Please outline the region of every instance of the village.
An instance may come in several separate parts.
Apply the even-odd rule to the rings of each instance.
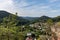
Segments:
[[[49,25],[46,23],[42,23],[38,22],[36,23],[28,25],[33,28],[33,27],[38,30],[39,30],[43,31],[41,32],[46,31],[46,34],[44,35],[39,35],[40,39],[38,37],[38,40],[60,40],[60,22],[55,23],[57,24],[50,25],[50,27],[48,27]],[[36,37],[35,38],[35,40],[37,40],[36,36],[35,35],[34,33],[34,37],[32,37],[32,34],[35,32],[29,32],[31,33],[27,33],[27,38],[31,37],[32,38]],[[51,33],[50,36],[48,35],[47,30],[48,32],[50,28],[51,29],[50,32]],[[27,40],[29,39],[25,39]],[[23,25],[23,27],[24,27],[24,26]],[[42,34],[43,34],[43,33],[42,32]]]

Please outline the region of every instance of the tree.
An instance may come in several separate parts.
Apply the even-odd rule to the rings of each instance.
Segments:
[[[16,15],[9,15],[9,17],[7,17],[3,18],[3,20],[2,25],[6,28],[8,28],[16,26],[18,22],[17,17],[17,12]]]
[[[53,24],[53,20],[52,19],[48,19],[47,22],[48,26],[52,26]]]
[[[17,17],[17,12],[16,15],[9,15],[9,17],[7,17],[3,18],[3,22],[2,22],[0,27],[2,28],[2,31],[5,30],[6,30],[5,33],[3,31],[2,33],[2,37],[3,35],[4,33],[5,35],[6,37],[7,35],[7,40],[10,40],[13,34],[14,35],[17,31],[18,29],[16,25],[17,25],[18,22]]]
[[[48,37],[49,35],[48,40],[51,35],[53,34],[52,33],[51,29],[53,26],[53,20],[52,19],[48,19],[46,23],[47,23],[46,28],[46,34]]]

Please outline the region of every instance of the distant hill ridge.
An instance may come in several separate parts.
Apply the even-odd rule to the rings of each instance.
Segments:
[[[33,23],[34,21],[34,23],[37,22],[45,22],[49,19],[54,20],[52,21],[56,22],[60,21],[60,16],[59,16],[52,18],[47,16],[35,17],[25,17],[17,16],[18,20],[21,20],[19,22],[19,26],[21,23],[21,25]],[[0,20],[1,22],[4,17],[8,17],[10,15],[15,15],[11,13],[8,13],[10,12],[0,10]]]

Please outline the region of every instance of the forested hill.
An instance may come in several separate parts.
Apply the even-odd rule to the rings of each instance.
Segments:
[[[53,17],[43,16],[41,16],[38,20],[38,21],[43,22],[45,22],[50,19],[54,22],[59,22],[60,20],[60,16],[55,17],[51,18]]]
[[[9,15],[15,15],[13,14],[12,14],[6,11],[0,11],[0,22],[2,22],[2,19],[6,17],[9,17]],[[29,21],[25,19],[22,17],[17,16],[17,20],[19,20],[19,25],[24,25],[28,23]]]
[[[45,22],[49,19],[53,20],[53,22],[59,22],[60,20],[60,16],[59,16],[52,18],[47,16],[35,17],[25,17],[17,16],[17,20],[19,20],[18,26],[19,25],[23,25],[32,23],[39,22]],[[0,22],[1,22],[3,18],[8,17],[10,15],[15,15],[6,11],[0,11]]]
[[[30,21],[33,21],[40,18],[38,17],[24,17],[22,18],[26,19]]]
[[[51,18],[53,17],[43,16],[40,17],[36,18],[38,17],[34,18],[31,18],[35,20],[31,20],[31,23],[42,22],[46,22],[50,19],[54,22],[59,22],[60,20],[60,16],[55,17]],[[26,19],[28,19],[27,17]],[[30,18],[29,17],[29,19],[30,19]]]
[[[9,15],[13,15],[12,14],[6,11],[0,11],[0,18],[8,17]]]

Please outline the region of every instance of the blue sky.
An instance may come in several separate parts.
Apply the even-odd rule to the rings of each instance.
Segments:
[[[34,17],[39,17],[44,15],[52,17],[59,16],[60,14],[60,0],[0,0],[0,10],[4,10],[10,12],[14,14],[16,12],[18,12],[18,15],[20,16],[24,16],[27,17],[25,16]]]

